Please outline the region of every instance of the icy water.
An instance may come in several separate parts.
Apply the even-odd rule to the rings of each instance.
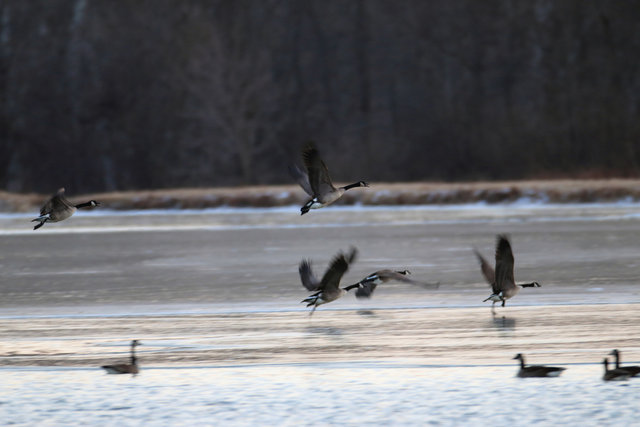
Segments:
[[[466,206],[439,208],[330,208],[299,217],[297,208],[123,213],[96,210],[32,232],[28,215],[0,215],[0,424],[23,425],[640,425],[640,378],[618,383],[604,383],[601,361],[615,347],[622,351],[623,364],[640,364],[640,257],[640,206],[635,204],[562,206],[521,204],[505,206]],[[350,285],[379,268],[409,269],[415,279],[442,283],[436,292],[394,283],[379,287],[371,300],[361,301],[350,295],[318,309],[312,317],[300,302],[307,294],[298,281],[297,265],[302,258],[311,258],[317,275],[321,275],[333,254],[354,245],[360,254],[342,282]],[[510,233],[515,256],[517,282],[539,281],[542,288],[525,289],[492,314],[489,303],[481,303],[490,293],[480,274],[472,246],[491,258],[497,233]],[[513,355],[524,352],[528,362],[568,367],[559,379],[519,379]],[[126,362],[130,339],[140,339],[138,377],[108,375],[98,368],[101,364]]]

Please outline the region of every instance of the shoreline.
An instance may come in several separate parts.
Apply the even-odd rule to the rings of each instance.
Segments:
[[[375,183],[365,190],[348,191],[335,205],[392,206],[415,205],[451,205],[483,202],[489,204],[513,203],[522,200],[541,203],[608,203],[624,201],[640,202],[640,179],[609,179],[605,180],[541,180],[451,183],[425,182],[403,183]],[[99,200],[105,208],[116,210],[199,209],[223,207],[278,207],[304,204],[309,198],[298,185],[287,185],[169,189],[96,193],[76,195],[68,188],[68,197],[72,202],[88,199]],[[0,212],[7,213],[31,212],[40,208],[50,195],[33,193],[22,194],[0,191]]]

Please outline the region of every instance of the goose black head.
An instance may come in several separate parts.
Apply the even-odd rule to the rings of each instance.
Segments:
[[[519,353],[512,359],[516,360],[515,359],[521,360],[523,357],[521,353]]]
[[[100,205],[102,204],[99,202],[94,200],[90,200],[89,203],[91,207],[101,206]]]
[[[410,271],[405,269],[406,270],[401,271],[398,271],[399,274],[406,275],[410,275],[411,273]]]
[[[369,187],[369,184],[366,182],[364,181],[360,181],[358,182],[359,186],[364,187]]]

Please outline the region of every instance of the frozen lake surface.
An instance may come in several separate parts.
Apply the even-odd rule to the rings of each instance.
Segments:
[[[329,208],[300,217],[296,208],[124,213],[94,211],[32,232],[28,215],[0,215],[0,419],[5,424],[30,425],[326,425],[633,425],[640,417],[640,378],[617,384],[603,383],[601,360],[615,347],[622,351],[623,363],[640,364],[640,259],[640,206],[633,204],[599,205],[516,205],[501,206]],[[361,301],[350,295],[318,309],[311,318],[299,301],[308,295],[299,282],[297,267],[302,258],[310,258],[320,276],[334,253],[354,245],[360,254],[342,282],[352,284],[379,268],[409,269],[415,279],[442,283],[436,291],[398,284],[381,285],[371,300]],[[539,281],[543,287],[523,290],[493,315],[485,298],[491,293],[481,276],[472,246],[491,260],[497,233],[510,233],[516,262],[516,281]],[[529,362],[568,367],[559,379],[518,379],[513,356],[521,351]],[[142,373],[136,377],[106,375],[98,366],[127,360],[129,341],[135,338],[144,343],[138,348]]]

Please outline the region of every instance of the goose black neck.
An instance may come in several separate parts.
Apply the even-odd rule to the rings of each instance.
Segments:
[[[617,352],[614,353],[615,361],[615,365],[616,369],[618,369],[620,368],[620,364],[619,353]]]
[[[135,365],[137,359],[135,355],[135,346],[136,345],[132,344],[130,350],[131,356],[130,354],[131,364]]]
[[[533,283],[529,283],[521,284],[520,286],[524,288],[525,287],[536,287],[536,282],[531,282]]]
[[[521,369],[524,369],[525,367],[525,362],[523,357],[520,357],[520,361]]]
[[[356,284],[350,285],[344,288],[342,288],[346,291],[348,291],[352,289],[360,287],[360,284],[358,283]]]
[[[92,202],[91,201],[89,202],[82,203],[74,206],[77,208],[83,208],[92,206]]]
[[[361,186],[361,183],[359,182],[355,182],[357,183],[354,183],[347,185],[343,187],[345,190],[348,190],[352,188],[359,187]]]

